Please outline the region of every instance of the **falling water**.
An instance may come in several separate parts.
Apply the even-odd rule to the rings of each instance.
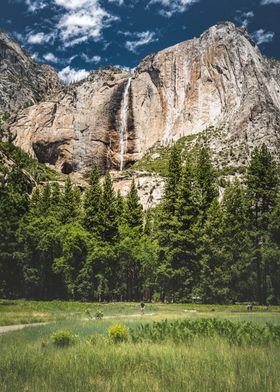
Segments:
[[[124,156],[126,152],[127,140],[127,132],[126,134],[127,128],[128,115],[129,105],[129,94],[131,82],[131,78],[129,78],[125,88],[122,102],[121,106],[120,117],[120,126],[119,130],[120,138],[120,170],[122,171],[124,167]]]

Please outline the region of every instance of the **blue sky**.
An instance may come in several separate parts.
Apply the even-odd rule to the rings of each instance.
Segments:
[[[55,68],[66,83],[73,80],[78,80],[86,76],[88,72],[96,68],[111,65],[134,68],[144,56],[177,43],[198,36],[209,27],[220,21],[229,20],[246,27],[263,52],[268,56],[280,58],[280,0],[1,0],[0,15],[0,26],[16,38],[31,54],[37,61],[51,64]]]

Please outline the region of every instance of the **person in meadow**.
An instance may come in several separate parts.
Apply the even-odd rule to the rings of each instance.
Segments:
[[[142,301],[140,305],[141,314],[143,315],[144,313],[145,305]]]
[[[252,303],[248,303],[247,307],[247,311],[252,311],[253,309],[253,304]]]

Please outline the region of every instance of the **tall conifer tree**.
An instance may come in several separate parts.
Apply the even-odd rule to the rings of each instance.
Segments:
[[[270,219],[271,210],[275,207],[278,188],[278,179],[276,166],[271,154],[265,145],[262,145],[261,148],[255,148],[252,154],[251,162],[248,168],[246,181],[247,185],[247,192],[250,205],[252,234],[254,243],[254,250],[253,261],[255,268],[257,279],[257,298],[260,303],[265,303],[267,300],[267,288],[268,262],[266,258],[263,258],[262,252],[268,239],[268,227]]]
[[[116,207],[116,199],[112,181],[111,177],[109,172],[107,170],[105,177],[103,185],[103,189],[100,206],[100,212],[102,220],[102,235],[103,239],[109,242],[115,242],[117,234],[117,230],[118,224],[117,226]]]
[[[124,221],[128,226],[132,228],[136,227],[140,229],[144,228],[143,227],[143,218],[142,205],[141,205],[136,186],[134,178],[133,177],[130,190],[127,196],[125,202],[124,211],[123,218],[124,216]]]
[[[100,232],[101,217],[100,214],[100,204],[102,195],[102,191],[99,180],[100,179],[98,165],[94,164],[91,171],[90,178],[90,185],[86,191],[84,197],[84,218],[83,220],[85,228],[94,233],[99,234]]]

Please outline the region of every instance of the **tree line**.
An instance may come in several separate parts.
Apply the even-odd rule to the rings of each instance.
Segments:
[[[8,172],[1,166],[0,189],[0,297],[8,298],[92,300],[96,301],[127,300],[163,300],[179,302],[200,301],[208,303],[229,303],[247,301],[280,303],[280,207],[278,170],[271,154],[264,145],[254,150],[244,178],[240,181],[237,177],[224,188],[218,186],[219,182],[207,149],[202,148],[194,162],[175,145],[171,152],[163,199],[157,207],[144,212],[137,191],[137,184],[133,179],[130,191],[126,197],[114,192],[112,180],[109,173],[101,180],[98,168],[95,164],[91,170],[89,187],[82,193],[68,177],[63,188],[56,182],[44,184],[35,188],[30,196],[24,173],[20,165],[14,165]]]

